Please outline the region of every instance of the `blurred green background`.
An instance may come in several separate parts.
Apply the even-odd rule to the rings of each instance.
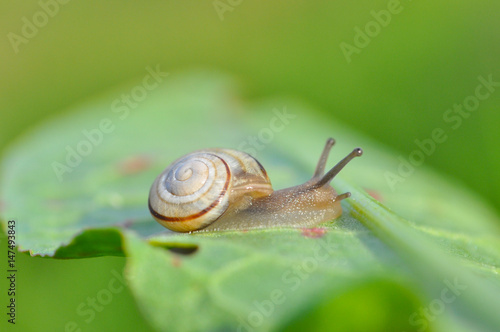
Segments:
[[[340,47],[341,43],[355,44],[356,31],[375,21],[374,14],[391,7],[391,1],[226,1],[183,2],[179,1],[68,1],[64,4],[54,1],[0,2],[0,5],[0,152],[18,135],[45,119],[64,112],[72,105],[125,81],[143,77],[147,66],[157,66],[173,75],[190,68],[211,68],[232,74],[242,82],[246,99],[253,100],[278,95],[292,96],[315,106],[326,120],[338,119],[392,148],[405,158],[417,148],[414,141],[429,138],[434,128],[443,128],[449,136],[446,142],[438,145],[435,153],[426,158],[425,164],[463,183],[500,212],[500,197],[496,192],[500,186],[498,149],[500,116],[500,86],[454,130],[443,118],[446,111],[475,93],[479,75],[500,83],[500,45],[498,34],[500,27],[500,3],[496,1],[401,1],[389,23],[376,32],[348,60]],[[97,293],[110,279],[110,270],[123,268],[121,258],[104,258],[81,261],[55,261],[19,256],[19,322],[24,331],[63,330],[66,321],[75,320],[83,331],[126,329],[144,325],[127,290],[119,294],[121,301],[112,301],[92,324],[85,324],[74,310],[88,295]],[[25,39],[26,23],[40,18],[41,10],[54,13]],[[107,326],[114,316],[122,318],[112,327]]]

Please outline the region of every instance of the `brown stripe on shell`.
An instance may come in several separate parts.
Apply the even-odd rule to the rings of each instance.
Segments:
[[[149,200],[148,201],[148,205],[150,212],[155,218],[166,221],[171,222],[183,222],[193,220],[202,216],[207,213],[218,205],[222,201],[222,197],[226,194],[229,184],[231,176],[231,173],[228,164],[221,158],[214,154],[212,154],[216,157],[220,159],[223,163],[226,169],[227,173],[226,181],[224,186],[217,200],[214,201],[211,205],[199,212],[185,217],[170,217],[162,215],[153,209]]]
[[[265,179],[268,179],[268,175],[262,164],[255,158],[253,156],[249,155],[257,164],[265,177],[267,178]]]

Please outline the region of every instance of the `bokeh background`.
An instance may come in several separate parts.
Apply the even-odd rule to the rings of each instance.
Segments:
[[[242,84],[245,99],[252,100],[278,95],[292,96],[314,106],[326,120],[340,120],[388,146],[405,158],[416,149],[415,140],[429,138],[434,128],[447,129],[448,139],[425,161],[425,165],[464,185],[500,212],[500,196],[496,193],[500,185],[498,147],[500,140],[500,86],[454,130],[443,119],[444,112],[475,93],[479,75],[500,83],[500,2],[491,0],[478,2],[461,0],[421,1],[359,1],[208,1],[194,2],[145,0],[129,1],[35,1],[18,2],[0,1],[0,153],[13,140],[34,125],[64,112],[73,105],[123,82],[143,77],[147,66],[157,66],[173,74],[194,68],[210,68],[234,75]],[[146,324],[138,313],[129,291],[125,289],[88,325],[74,310],[88,296],[93,296],[109,282],[111,270],[121,271],[125,261],[120,258],[100,258],[76,261],[55,261],[18,254],[19,325],[24,331],[63,330],[67,321],[76,321],[83,331],[144,329]],[[395,6],[400,12],[391,15],[390,22],[347,59],[341,48],[341,43],[355,44],[356,31],[375,21],[374,14]],[[26,21],[33,22],[40,11],[49,11],[53,14],[26,38]]]

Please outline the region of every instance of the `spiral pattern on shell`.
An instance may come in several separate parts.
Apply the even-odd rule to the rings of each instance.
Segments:
[[[248,182],[258,183],[257,187],[267,187],[266,191],[273,192],[265,170],[254,158],[243,152],[226,149],[208,149],[189,154],[175,161],[162,172],[156,179],[151,188],[149,198],[149,208],[153,216],[159,223],[168,228],[175,231],[185,232],[204,228],[219,218],[227,209],[236,188],[246,188],[252,190],[252,185]]]

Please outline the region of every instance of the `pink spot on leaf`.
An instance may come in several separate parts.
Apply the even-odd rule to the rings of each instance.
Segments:
[[[60,210],[64,207],[64,203],[62,200],[58,199],[50,199],[46,200],[46,206],[51,209],[54,210]]]
[[[313,238],[321,238],[327,231],[327,229],[323,228],[302,228],[301,231],[302,235],[306,237]]]
[[[378,191],[372,190],[365,188],[366,192],[371,196],[378,201],[382,201],[383,200],[382,196]]]
[[[125,228],[129,228],[134,225],[135,220],[131,219],[126,219],[125,221],[119,222],[115,224],[116,226]]]
[[[172,258],[172,265],[175,267],[180,267],[182,262],[181,258],[177,255],[173,255]]]
[[[118,164],[118,167],[119,171],[122,175],[126,175],[135,174],[145,170],[149,168],[151,164],[151,160],[147,157],[143,156],[135,156],[128,158]]]

